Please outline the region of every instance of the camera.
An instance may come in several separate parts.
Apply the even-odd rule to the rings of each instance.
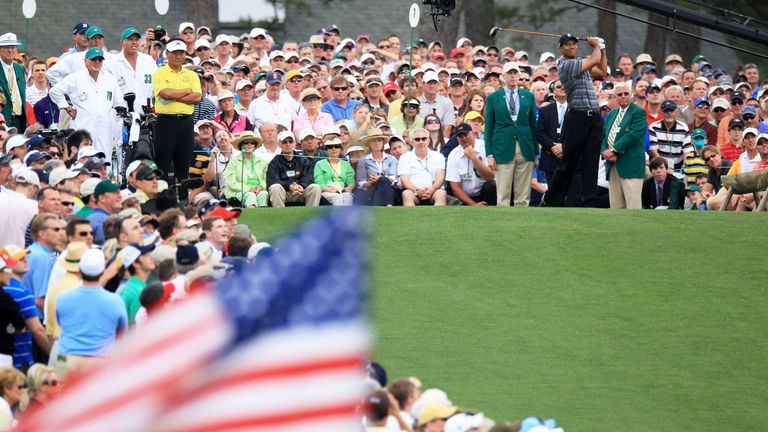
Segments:
[[[451,12],[455,9],[456,5],[456,0],[422,0],[424,5],[429,5],[433,8],[429,15],[441,15],[450,16]]]
[[[161,25],[157,25],[155,29],[154,30],[154,34],[155,40],[160,40],[167,36],[167,32]]]

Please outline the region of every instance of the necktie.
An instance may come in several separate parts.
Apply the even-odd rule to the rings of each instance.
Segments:
[[[562,126],[564,117],[564,113],[565,109],[564,105],[560,104],[558,104],[558,125],[561,126]]]
[[[516,115],[516,92],[511,90],[510,95],[510,96],[508,100],[508,105],[510,113],[512,116]]]
[[[663,187],[662,185],[657,185],[657,206],[661,206],[662,205]]]
[[[607,144],[610,149],[613,149],[614,144],[615,140],[617,134],[620,129],[620,125],[624,115],[625,110],[621,109],[618,114],[614,122],[613,123],[608,135]]]
[[[16,79],[14,67],[12,62],[9,68],[8,79],[9,88],[11,93],[12,105],[12,115],[21,115],[21,103],[17,80]]]

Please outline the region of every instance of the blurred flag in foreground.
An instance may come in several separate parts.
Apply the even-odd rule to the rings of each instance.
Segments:
[[[279,242],[275,253],[216,283],[154,317],[138,330],[101,366],[71,380],[60,397],[21,422],[20,431],[118,432],[123,431],[359,431],[360,420],[353,410],[362,396],[363,366],[370,338],[364,314],[367,286],[367,238],[366,213],[359,209],[344,209],[308,222],[296,233]]]

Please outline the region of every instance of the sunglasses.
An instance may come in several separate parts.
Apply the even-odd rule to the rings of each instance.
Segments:
[[[738,101],[737,99],[737,101],[733,101],[732,100],[731,105],[742,105],[745,103],[742,101]]]
[[[295,142],[293,138],[287,138],[283,140],[282,143],[287,144],[293,144]]]
[[[74,206],[74,202],[72,201],[61,201],[61,203],[62,205],[67,207]]]
[[[255,141],[244,141],[240,144],[245,145],[251,145],[256,146],[257,144],[257,142]]]
[[[192,30],[186,30],[181,33],[183,34],[192,34],[196,33]]]
[[[724,113],[726,110],[722,108],[715,108],[713,111],[716,113]]]
[[[519,78],[519,81],[523,82],[527,82],[531,80],[527,78]]]
[[[392,91],[385,93],[385,97],[389,98],[390,97],[394,96],[396,93],[395,91]]]
[[[364,65],[374,65],[375,63],[375,61],[371,60],[367,60],[361,63]]]
[[[743,119],[746,120],[750,120],[755,118],[757,116],[753,115],[743,115]]]
[[[390,49],[391,47],[391,45],[382,45],[378,46],[378,49]]]
[[[326,150],[339,150],[341,149],[341,145],[326,145],[324,146]]]
[[[195,50],[197,51],[206,51],[210,49],[206,47],[205,47],[200,47]]]
[[[46,380],[41,383],[44,385],[57,386],[61,383],[57,380]]]
[[[345,91],[349,88],[345,87],[332,87],[332,90],[339,92]]]
[[[80,231],[76,233],[78,237],[84,237],[93,236],[93,231]]]
[[[153,175],[142,179],[140,180],[149,181],[153,181],[157,179],[157,176]]]
[[[414,136],[413,141],[417,142],[426,141],[428,140],[428,137],[415,137]]]
[[[299,63],[299,61],[295,59],[290,60],[286,61],[286,63],[291,64],[295,64]]]
[[[294,83],[299,83],[303,82],[303,78],[300,77],[290,78],[289,82]]]
[[[440,121],[435,119],[430,119],[425,122],[425,124],[440,124]]]
[[[53,158],[58,158],[62,156],[62,153],[58,152],[49,152],[49,155]]]

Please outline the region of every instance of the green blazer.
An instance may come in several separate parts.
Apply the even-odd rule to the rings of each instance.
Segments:
[[[4,94],[7,103],[3,109],[2,112],[7,124],[11,125],[12,109],[11,92],[7,77],[6,78],[5,69],[0,65],[0,91]],[[26,74],[23,67],[15,62],[13,64],[16,79],[22,100],[21,107],[22,111],[21,114],[26,119],[26,82],[25,80]]]
[[[617,153],[616,167],[620,177],[625,179],[638,178],[645,178],[645,138],[648,128],[646,112],[636,104],[630,103],[622,119],[620,128],[614,140],[614,149]],[[608,113],[605,119],[602,147],[602,151],[608,149],[608,136],[616,118],[619,112],[619,108],[615,108]],[[606,178],[608,179],[613,163],[605,161]]]
[[[511,163],[515,157],[515,141],[519,142],[522,155],[527,161],[533,161],[539,150],[535,137],[536,123],[536,107],[532,93],[522,88],[518,88],[519,102],[519,112],[515,123],[512,119],[508,107],[504,87],[491,94],[487,97],[485,118],[485,128],[484,135],[486,152],[487,156],[494,156],[496,163]]]

